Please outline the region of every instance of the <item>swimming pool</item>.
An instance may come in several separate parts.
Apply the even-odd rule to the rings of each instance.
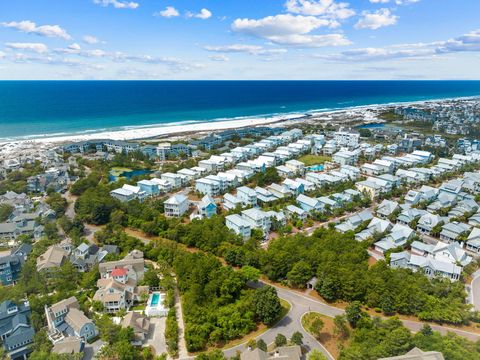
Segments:
[[[153,294],[152,295],[152,296],[150,304],[152,306],[158,305],[159,302],[161,297],[159,293],[155,293]]]
[[[160,292],[153,292],[150,296],[148,300],[147,305],[145,310],[145,314],[148,316],[166,316],[168,311],[168,310],[164,305],[163,301],[165,298],[165,294]]]
[[[316,164],[318,165],[313,165],[308,167],[307,169],[311,171],[323,171],[324,169],[324,165],[320,164]]]

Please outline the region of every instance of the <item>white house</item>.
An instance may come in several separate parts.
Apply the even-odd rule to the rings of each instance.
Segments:
[[[248,187],[244,186],[237,188],[237,198],[241,200],[242,203],[246,206],[256,206],[257,204],[257,195],[256,191]]]
[[[189,208],[189,199],[185,195],[181,194],[176,194],[167,199],[164,203],[164,208],[165,216],[170,217],[177,217],[181,216],[187,212]]]
[[[237,214],[232,214],[234,215],[229,215],[225,217],[226,221],[226,226],[231,230],[238,235],[240,235],[243,239],[247,239],[250,237],[251,233],[251,227],[249,223],[244,220],[241,216]]]
[[[242,206],[243,205],[242,200],[235,196],[229,193],[228,193],[223,196],[223,205],[224,209],[228,211],[234,209],[238,206]]]
[[[250,208],[252,209],[242,210],[242,218],[253,228],[262,230],[265,235],[269,232],[271,224],[268,214],[261,210],[257,208]]]

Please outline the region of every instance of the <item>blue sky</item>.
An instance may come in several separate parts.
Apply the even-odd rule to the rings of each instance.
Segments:
[[[215,0],[0,0],[0,79],[480,79],[480,0]]]

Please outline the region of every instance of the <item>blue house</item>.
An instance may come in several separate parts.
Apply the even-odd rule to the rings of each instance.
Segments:
[[[0,281],[1,285],[6,286],[15,284],[18,279],[20,275],[21,269],[26,260],[28,255],[32,251],[32,246],[29,244],[22,244],[22,245],[14,249],[0,253]]]
[[[214,200],[211,196],[207,195],[205,195],[202,199],[202,200],[198,205],[198,211],[201,216],[204,217],[210,218],[211,217],[217,213],[217,206]]]
[[[137,186],[140,187],[140,190],[145,192],[148,196],[152,196],[157,195],[160,193],[159,187],[157,183],[150,180],[142,180],[137,182]]]
[[[318,199],[312,198],[302,194],[300,194],[296,199],[297,202],[302,209],[307,212],[316,211],[322,211],[323,209],[323,205]]]
[[[31,312],[28,301],[18,305],[8,299],[0,304],[0,337],[4,348],[10,359],[14,360],[21,359],[27,359],[27,355],[31,352],[30,345],[32,344],[35,333],[34,329],[29,324],[29,319]]]

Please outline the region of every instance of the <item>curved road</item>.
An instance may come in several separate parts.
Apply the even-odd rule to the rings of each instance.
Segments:
[[[303,334],[303,343],[307,350],[317,349],[326,355],[328,360],[334,360],[333,356],[312,336],[305,331],[301,324],[301,319],[304,314],[310,311],[315,311],[331,317],[342,314],[343,310],[331,307],[292,291],[276,287],[279,297],[290,303],[291,308],[287,315],[275,325],[264,333],[257,337],[256,340],[263,339],[268,344],[273,343],[277,334],[280,333],[290,338],[294,332],[298,331]],[[238,350],[241,352],[245,350],[245,343],[233,347],[223,351],[227,358],[235,356]],[[263,283],[252,284],[252,287],[256,287],[263,286]]]
[[[344,310],[323,303],[315,299],[292,290],[274,286],[277,290],[279,297],[289,302],[291,306],[289,313],[278,323],[267,331],[256,338],[256,340],[262,339],[268,344],[274,342],[275,338],[278,333],[282,333],[288,338],[296,331],[300,331],[304,336],[304,344],[308,350],[317,349],[323,352],[329,360],[334,359],[322,345],[314,338],[304,330],[301,324],[301,318],[304,313],[311,311],[318,312],[329,317],[344,314]],[[480,339],[480,334],[446,326],[430,324],[433,330],[438,331],[444,335],[449,331],[453,332],[472,341],[476,341]],[[404,326],[414,332],[420,331],[424,323],[418,321],[402,320]],[[245,348],[245,343],[233,347],[223,351],[227,357],[235,356],[238,351],[242,352]],[[263,286],[265,284],[260,282],[253,287]]]

